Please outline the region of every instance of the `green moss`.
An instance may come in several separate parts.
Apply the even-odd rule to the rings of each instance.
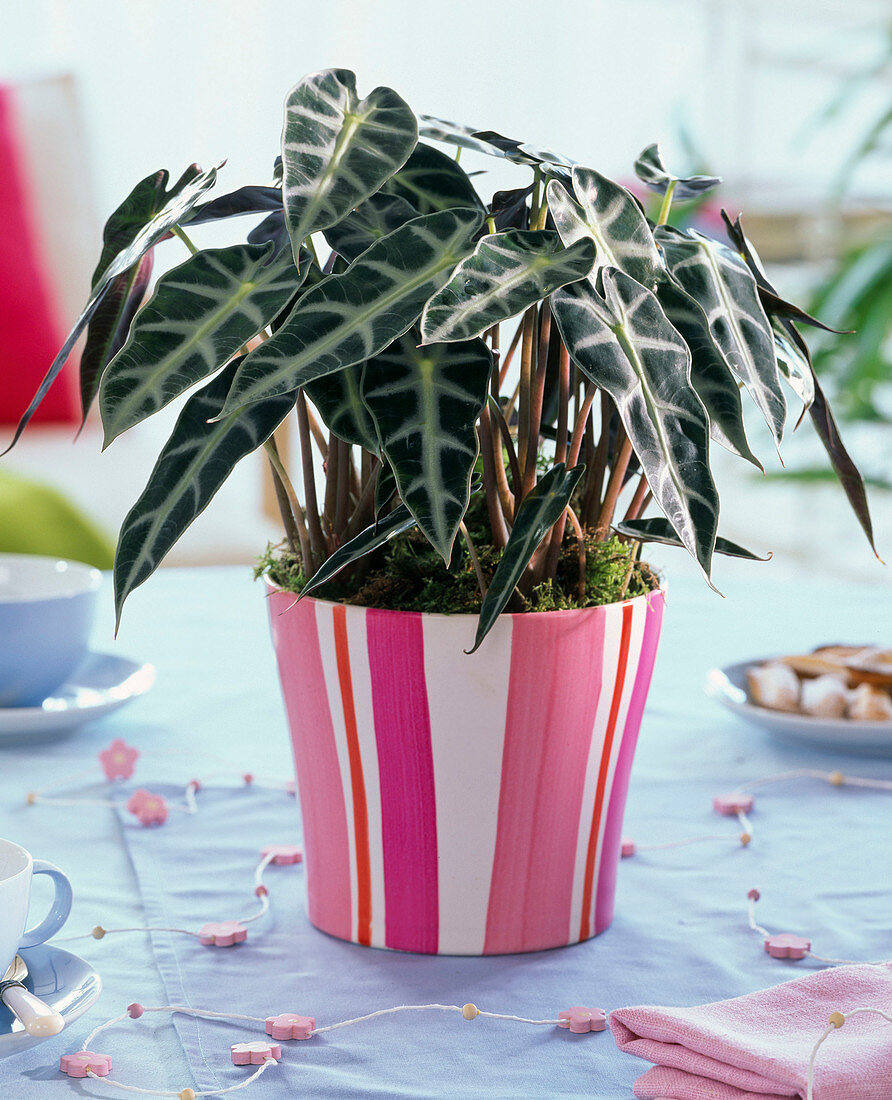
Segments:
[[[350,604],[387,609],[454,614],[479,612],[481,599],[473,564],[462,541],[458,539],[453,559],[448,569],[417,528],[362,561],[358,573],[344,583],[337,578],[314,593],[320,597]],[[559,561],[556,579],[537,586],[526,601],[517,600],[514,610],[549,611],[609,604],[644,594],[658,587],[659,579],[648,566],[634,559],[635,547],[614,537],[601,542],[588,535],[585,540],[585,595],[579,596],[579,550],[577,539],[566,540]],[[268,576],[277,586],[299,593],[307,582],[299,559],[284,546],[270,546],[255,568],[255,577]],[[466,521],[487,582],[497,567],[500,553],[487,543],[485,523],[480,515],[469,514]]]

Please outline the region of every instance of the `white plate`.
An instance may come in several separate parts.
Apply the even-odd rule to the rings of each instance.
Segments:
[[[18,708],[0,708],[0,745],[53,739],[114,710],[146,692],[154,683],[155,671],[153,666],[114,655],[91,653],[65,684],[39,706]]]
[[[63,1016],[66,1026],[83,1014],[97,999],[101,990],[101,980],[94,968],[80,957],[52,944],[43,944],[20,952],[28,967],[29,972],[24,985]],[[0,1003],[0,1059],[15,1054],[51,1037],[29,1035],[4,1004]],[[59,1034],[65,1043],[65,1029]]]
[[[744,719],[767,730],[776,737],[847,752],[878,755],[892,755],[892,722],[821,718],[807,715],[787,713],[759,706],[750,701],[746,684],[746,670],[753,665],[763,663],[766,657],[711,670],[707,675],[705,690],[708,695]]]

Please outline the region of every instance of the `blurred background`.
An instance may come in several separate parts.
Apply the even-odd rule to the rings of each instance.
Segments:
[[[123,4],[118,0],[32,0],[4,5],[0,55],[0,328],[0,440],[7,438],[87,294],[105,219],[140,179],[163,166],[176,178],[193,160],[205,167],[227,158],[221,189],[269,182],[278,144],[283,97],[302,74],[332,65],[356,70],[361,95],[380,83],[392,86],[417,110],[551,147],[630,184],[634,159],[645,145],[660,140],[670,169],[723,175],[719,197],[692,214],[707,231],[720,235],[719,207],[739,213],[779,289],[835,327],[858,329],[856,336],[809,339],[850,451],[867,478],[879,551],[892,558],[892,18],[887,0],[556,0],[547,3],[458,0],[439,6],[401,0],[239,0],[154,0],[149,4]],[[811,431],[791,431],[798,414],[793,398],[783,468],[755,418],[750,423],[754,450],[765,462],[768,482],[729,455],[715,454],[723,508],[722,533],[756,550],[773,550],[772,576],[801,571],[892,586],[892,576],[874,559]],[[0,507],[15,515],[15,501],[38,479],[83,513],[91,556],[100,561],[146,479],[176,413],[170,409],[126,434],[102,455],[97,424],[89,424],[77,444],[76,385],[73,370],[13,452],[0,461]],[[167,564],[250,562],[279,531],[261,459],[251,455],[173,552]],[[527,182],[522,169],[469,155],[462,164],[487,172],[476,180],[482,193]],[[185,257],[174,239],[157,248],[155,276]],[[194,230],[198,245],[225,243],[232,231],[205,225]],[[687,568],[681,554],[671,554],[671,569]]]

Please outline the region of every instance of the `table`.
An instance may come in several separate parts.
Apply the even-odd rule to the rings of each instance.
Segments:
[[[639,855],[621,864],[614,925],[584,945],[524,956],[480,959],[412,957],[343,944],[311,928],[304,914],[301,868],[270,868],[271,909],[248,943],[229,952],[199,947],[191,938],[137,932],[71,944],[101,972],[105,989],[97,1005],[60,1036],[0,1063],[0,1094],[19,1100],[126,1095],[92,1082],[72,1082],[57,1071],[59,1054],[78,1049],[88,1032],[135,1000],[148,1004],[184,1003],[260,1016],[294,1010],[328,1023],[403,1003],[475,1003],[483,1009],[539,1018],[579,1003],[609,1009],[640,1003],[693,1004],[767,987],[817,965],[771,960],[746,924],[746,893],[754,885],[762,890],[758,920],[773,930],[806,933],[820,955],[871,960],[890,956],[888,861],[892,800],[887,794],[804,781],[768,787],[757,800],[752,845],[709,843]],[[293,802],[280,792],[254,789],[226,777],[206,783],[198,815],[178,815],[161,829],[140,829],[104,807],[26,806],[25,792],[90,764],[114,736],[144,750],[136,779],[151,789],[215,771],[208,755],[223,753],[252,773],[291,776],[290,753],[260,588],[245,568],[162,570],[128,602],[118,643],[113,642],[110,583],[104,595],[94,645],[152,661],[158,681],[148,696],[57,744],[0,750],[0,833],[65,868],[74,882],[75,906],[63,934],[154,922],[162,908],[172,924],[234,916],[251,907],[251,874],[260,844],[298,839],[299,823]],[[754,778],[803,766],[892,779],[892,760],[862,759],[776,743],[717,708],[700,690],[708,666],[833,640],[889,642],[886,602],[867,586],[815,587],[771,577],[770,566],[736,564],[722,569],[723,600],[692,575],[672,580],[663,637],[630,789],[625,831],[642,844],[737,829],[735,822],[712,813],[711,797]],[[608,1034],[579,1036],[555,1029],[421,1013],[387,1017],[286,1047],[284,1060],[241,1094],[256,1100],[293,1095],[320,1097],[627,1097],[644,1064],[617,1051]],[[160,1015],[124,1025],[102,1037],[119,1079],[145,1087],[179,1090],[237,1083],[247,1072],[229,1065],[229,1043],[259,1038],[230,1024],[179,1022]]]

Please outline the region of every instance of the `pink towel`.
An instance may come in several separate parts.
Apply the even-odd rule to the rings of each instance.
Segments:
[[[642,1100],[768,1100],[806,1097],[808,1060],[815,1043],[827,1027],[831,1012],[871,1006],[892,1013],[892,966],[853,965],[812,973],[769,989],[728,1000],[690,1008],[634,1007],[613,1011],[609,1023],[619,1049],[656,1064],[634,1083],[634,1095]],[[892,1026],[878,1015],[865,1014],[849,1019],[838,1034],[834,1031],[820,1048],[815,1063],[814,1100],[890,1100],[892,1096]]]

